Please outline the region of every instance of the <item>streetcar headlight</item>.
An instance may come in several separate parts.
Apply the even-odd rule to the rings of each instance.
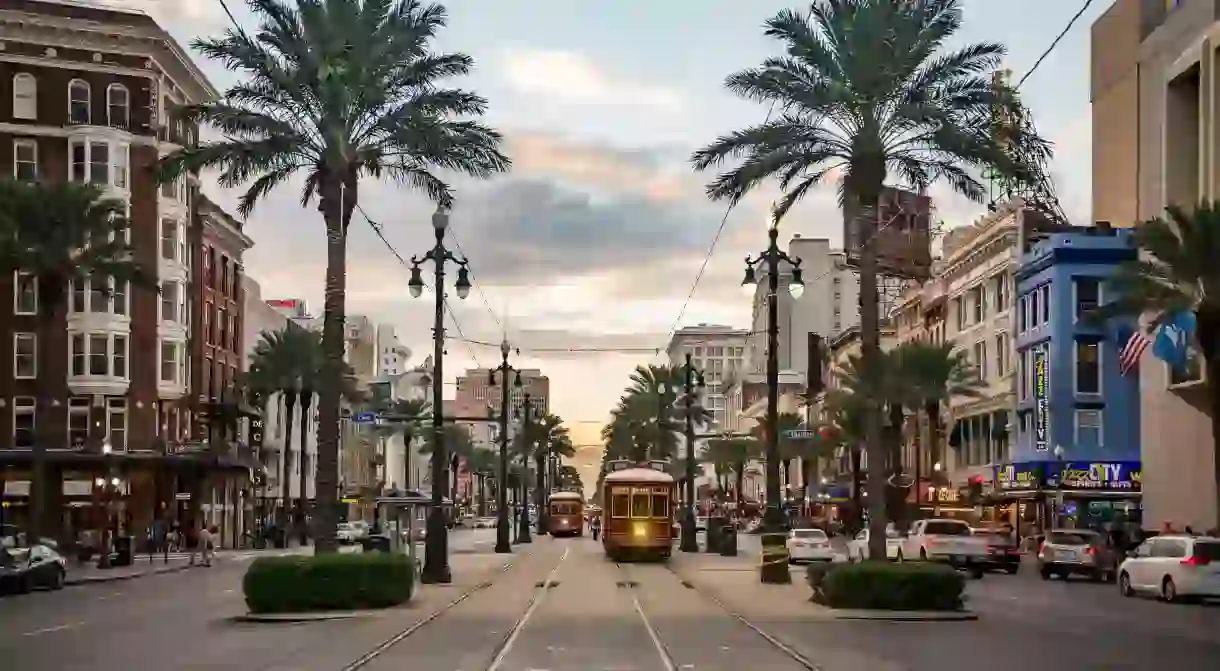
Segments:
[[[633,535],[638,538],[641,538],[647,536],[647,531],[644,525],[638,523],[633,526]]]

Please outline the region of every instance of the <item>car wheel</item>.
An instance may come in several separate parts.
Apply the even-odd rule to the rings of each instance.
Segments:
[[[1133,597],[1135,593],[1131,585],[1129,576],[1125,571],[1119,575],[1118,581],[1120,594],[1124,597]]]
[[[1171,577],[1166,576],[1162,583],[1161,595],[1163,600],[1169,603],[1177,602],[1179,599],[1176,589],[1176,585]]]
[[[51,589],[57,591],[63,589],[66,583],[66,571],[61,568],[55,574],[52,580]]]

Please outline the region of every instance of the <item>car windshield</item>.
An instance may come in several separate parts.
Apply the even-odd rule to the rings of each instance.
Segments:
[[[1070,532],[1051,532],[1048,537],[1048,542],[1057,545],[1090,545],[1094,538],[1091,534]]]
[[[933,521],[927,522],[924,530],[924,534],[941,535],[964,536],[971,535],[971,528],[963,522],[943,520],[944,521]]]
[[[1196,541],[1193,556],[1198,559],[1212,561],[1220,561],[1220,542]]]
[[[793,537],[797,538],[815,540],[826,540],[827,538],[826,533],[819,529],[799,529],[793,531]]]

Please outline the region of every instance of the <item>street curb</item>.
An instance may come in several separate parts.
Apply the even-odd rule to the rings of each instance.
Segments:
[[[232,617],[231,621],[250,623],[300,623],[381,617],[394,614],[398,611],[408,609],[410,602],[382,609],[375,609],[352,611],[326,611],[311,613],[281,613],[255,614],[249,613]]]
[[[110,575],[104,575],[82,578],[67,578],[64,583],[64,587],[71,587],[105,583],[131,580],[156,575],[176,573],[195,568],[197,566],[187,565],[186,566],[164,567],[157,569],[153,569],[137,573]]]
[[[837,609],[827,608],[814,604],[814,618],[824,620],[886,621],[895,622],[974,621],[979,619],[978,614],[972,611],[907,611],[873,610]]]

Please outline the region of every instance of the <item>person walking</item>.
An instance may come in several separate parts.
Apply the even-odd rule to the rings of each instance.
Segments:
[[[601,520],[600,515],[592,518],[590,525],[593,540],[596,541],[599,539],[601,526]]]
[[[201,544],[202,538],[206,531],[196,522],[192,521],[187,528],[184,539],[189,558],[188,563],[192,566],[196,564],[197,557],[201,551]]]
[[[216,530],[215,526],[210,527],[203,525],[200,529],[199,545],[202,559],[203,566],[210,567],[214,550],[214,535]]]

